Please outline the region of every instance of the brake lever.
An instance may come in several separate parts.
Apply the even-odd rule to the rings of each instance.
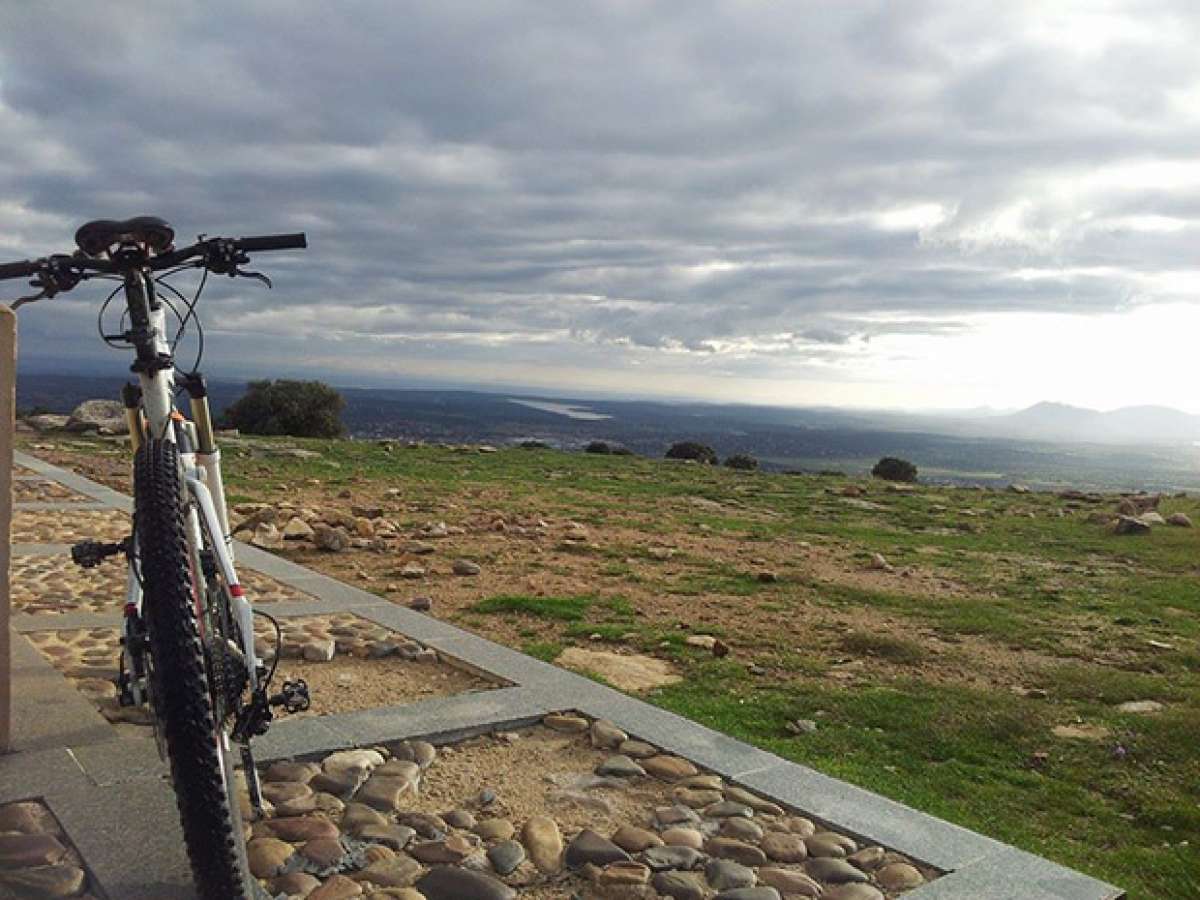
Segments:
[[[233,274],[242,277],[249,278],[260,281],[266,285],[268,289],[272,289],[273,285],[269,277],[264,274],[256,272],[243,270],[239,268],[235,268]]]
[[[9,308],[15,311],[17,309],[25,304],[32,303],[49,295],[47,293],[44,289],[40,294],[17,298],[11,303]]]

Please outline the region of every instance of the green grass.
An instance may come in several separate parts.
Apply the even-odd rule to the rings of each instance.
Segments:
[[[1200,718],[1195,713],[1138,724],[1144,735],[1128,757],[1117,761],[1103,744],[1055,742],[1049,765],[1041,771],[1028,765],[1033,752],[1046,748],[1046,730],[1064,714],[1054,705],[960,687],[934,686],[911,680],[892,685],[840,690],[801,680],[767,687],[750,681],[736,662],[716,661],[694,665],[684,682],[656,691],[654,703],[798,762],[1128,887],[1131,898],[1199,897],[1200,875],[1193,843],[1200,830],[1200,806],[1182,803],[1163,785],[1147,791],[1145,781],[1158,781],[1163,766],[1175,767],[1179,787],[1196,794],[1195,735],[1200,733]],[[818,717],[816,733],[792,737],[785,727],[790,719]],[[1191,838],[1193,847],[1179,847],[1179,841]]]
[[[923,661],[927,654],[920,644],[911,640],[887,635],[855,631],[845,636],[841,641],[841,647],[848,652],[887,660],[894,663],[905,665],[915,665]]]
[[[1157,528],[1145,537],[1116,537],[1088,518],[1116,501],[1072,507],[1056,496],[944,487],[895,494],[868,480],[744,473],[637,458],[515,450],[482,456],[430,448],[386,452],[374,441],[262,441],[317,450],[318,460],[270,456],[235,445],[226,447],[226,482],[236,503],[282,499],[314,478],[330,498],[344,487],[379,502],[391,486],[404,490],[396,515],[408,529],[439,520],[465,525],[483,503],[513,520],[521,516],[583,522],[595,547],[560,545],[556,530],[522,569],[557,578],[588,571],[581,588],[546,597],[512,593],[479,599],[458,619],[487,635],[494,627],[538,659],[552,660],[569,644],[599,639],[674,660],[686,679],[646,699],[769,750],[1119,885],[1134,899],[1200,897],[1200,529]],[[919,581],[834,577],[807,566],[799,541],[844,554],[845,568],[862,573],[872,553],[937,578]],[[1105,741],[1056,739],[1052,727],[1079,721],[1109,729]],[[685,644],[688,634],[718,634],[734,651],[721,660]],[[1116,706],[1127,700],[1158,700],[1166,707],[1154,715],[1122,714]],[[1200,500],[1165,499],[1162,512],[1183,511],[1200,523]],[[769,557],[781,580],[761,585],[756,579],[755,557]],[[793,736],[785,725],[798,717],[819,722],[815,734]],[[681,547],[669,561],[653,559],[646,548],[663,544]],[[721,553],[696,550],[701,535],[725,547]],[[837,494],[851,482],[865,489],[861,499]],[[1028,764],[1039,750],[1051,755],[1044,769]],[[810,461],[814,467],[842,467],[842,461]],[[1013,688],[1038,689],[1039,698],[1019,695]],[[751,676],[748,662],[766,667]]]
[[[516,613],[541,618],[572,622],[582,621],[588,610],[597,599],[591,596],[540,596],[500,595],[481,600],[471,608],[478,613]]]

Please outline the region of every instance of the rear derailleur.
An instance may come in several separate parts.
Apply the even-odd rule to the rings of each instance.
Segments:
[[[242,706],[236,715],[232,734],[234,740],[244,743],[253,737],[262,735],[266,733],[274,717],[272,708],[281,707],[285,713],[291,714],[301,712],[310,708],[311,700],[307,683],[302,679],[285,681],[280,691],[272,695],[267,694],[265,686],[260,687],[252,693],[249,702]]]

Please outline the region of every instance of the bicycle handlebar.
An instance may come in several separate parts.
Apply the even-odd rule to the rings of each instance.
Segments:
[[[237,239],[234,243],[238,249],[250,252],[293,249],[303,249],[307,247],[306,235],[302,233],[270,235]]]
[[[0,279],[7,279],[27,277],[32,277],[37,271],[39,267],[37,261],[24,261],[5,264],[0,264]]]
[[[209,248],[225,240],[236,251],[253,252],[292,249],[302,249],[307,246],[306,235],[302,233],[258,236],[233,239],[211,238],[200,241],[190,246],[149,257],[144,264],[153,271],[174,267],[192,258],[205,255]],[[27,260],[0,265],[0,280],[37,276],[42,269],[53,260],[75,269],[105,273],[121,271],[113,260],[62,255],[34,260]]]

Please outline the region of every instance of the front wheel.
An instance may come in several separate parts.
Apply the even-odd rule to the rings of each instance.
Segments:
[[[149,439],[138,451],[135,461],[135,525],[143,592],[143,613],[149,641],[151,699],[169,762],[183,833],[197,891],[202,900],[246,900],[258,894],[247,867],[242,821],[236,799],[229,742],[215,715],[198,611],[203,595],[203,574],[196,571],[187,536],[187,502],[178,450],[173,442]]]

